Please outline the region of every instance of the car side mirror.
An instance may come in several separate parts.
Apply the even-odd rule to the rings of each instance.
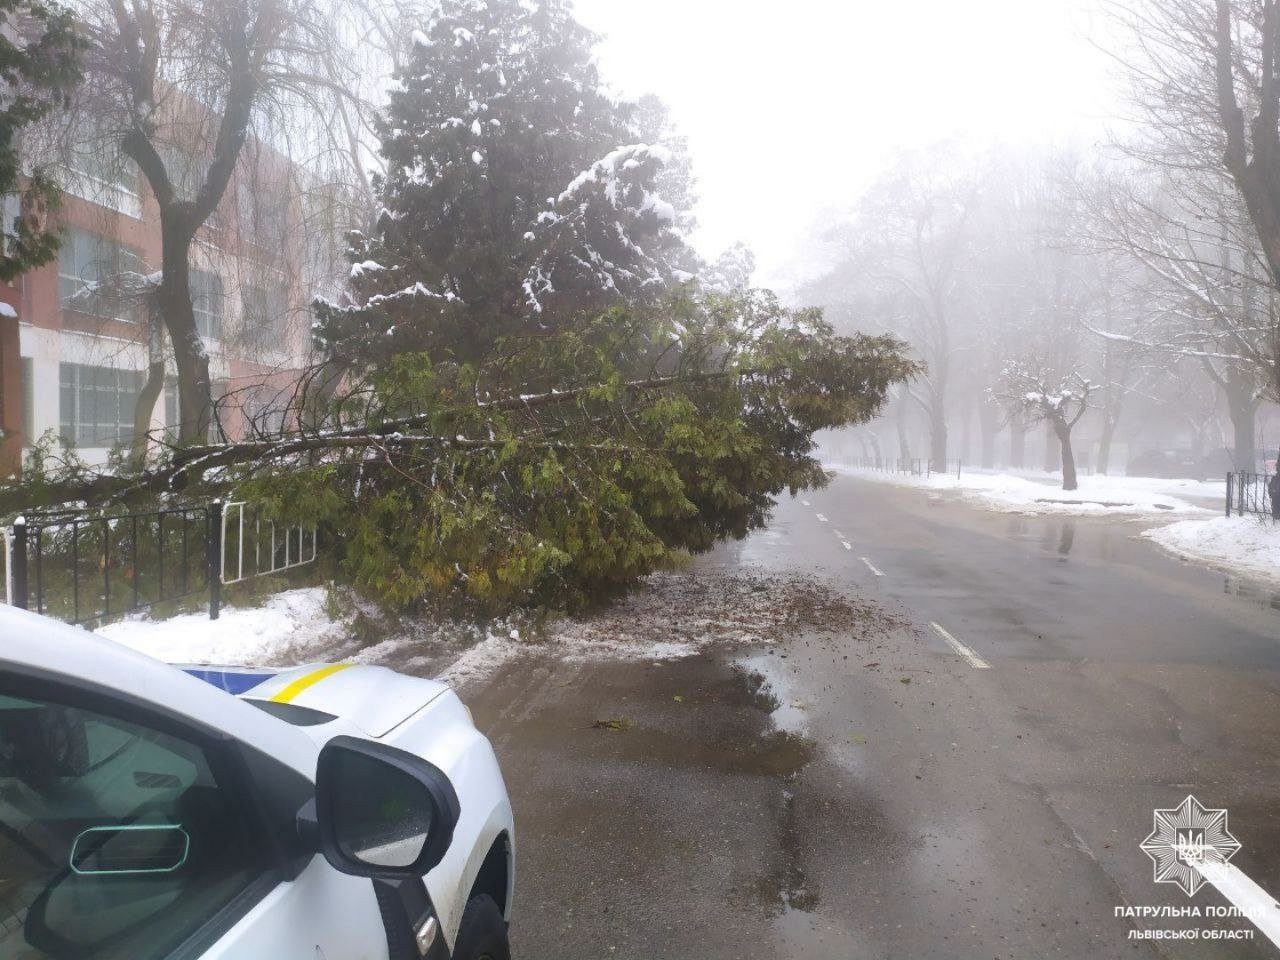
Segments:
[[[449,847],[460,811],[457,795],[447,776],[438,768],[416,755],[382,744],[341,735],[330,740],[322,749],[317,763],[316,790],[316,820],[321,850],[329,864],[340,872],[358,876],[391,879],[423,875],[440,862]]]

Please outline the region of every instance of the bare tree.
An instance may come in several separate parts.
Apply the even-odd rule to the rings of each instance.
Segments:
[[[1146,278],[1140,299],[1126,311],[1099,320],[1098,332],[1110,345],[1168,359],[1190,358],[1223,393],[1234,429],[1233,458],[1239,469],[1252,470],[1255,462],[1255,416],[1260,403],[1274,388],[1280,356],[1280,293],[1270,279],[1269,270],[1245,208],[1228,181],[1202,171],[1191,172],[1165,167],[1149,177],[1116,177],[1109,196],[1100,197],[1096,220],[1099,242],[1140,264]]]
[[[1171,242],[1183,248],[1180,256],[1168,257],[1168,250],[1153,251],[1154,255],[1181,263],[1174,283],[1199,287],[1199,299],[1207,301],[1226,276],[1248,277],[1275,291],[1280,287],[1280,7],[1274,0],[1115,0],[1111,5],[1119,22],[1128,27],[1128,43],[1115,53],[1132,79],[1134,107],[1142,124],[1142,137],[1129,145],[1130,152],[1165,171],[1180,200],[1170,224],[1182,235]],[[1219,359],[1239,359],[1253,365],[1267,395],[1280,400],[1280,334],[1272,323],[1264,336],[1228,336],[1226,345],[1218,344]],[[1241,252],[1232,265],[1203,256],[1205,241]],[[1248,334],[1259,315],[1246,309],[1231,312],[1238,319],[1225,322]],[[1243,414],[1246,405],[1237,397],[1234,407]],[[1211,308],[1219,320],[1225,320],[1217,306]],[[1218,376],[1219,383],[1242,382]]]
[[[209,359],[193,310],[193,248],[244,168],[246,144],[262,144],[315,170],[321,178],[336,172],[360,190],[370,153],[357,117],[367,109],[346,46],[355,39],[349,27],[350,11],[319,0],[180,0],[169,4],[152,0],[84,0],[77,13],[91,42],[86,83],[78,102],[79,118],[90,117],[104,149],[119,149],[138,166],[159,206],[163,262],[149,299],[149,314],[167,337],[152,329],[150,376],[142,394],[137,419],[146,423],[160,390],[166,337],[177,371],[181,442],[194,443],[205,440],[215,410]],[[369,2],[356,13],[382,10]]]
[[[1060,446],[1063,490],[1072,491],[1079,487],[1070,433],[1090,408],[1089,399],[1094,390],[1094,385],[1077,371],[1071,370],[1064,374],[1054,370],[1051,364],[1033,361],[1025,364],[1015,364],[1006,371],[1003,382],[995,393],[995,397],[1011,415],[1017,412],[1028,424],[1044,423],[1051,429]]]
[[[881,327],[905,338],[927,366],[917,385],[904,390],[923,412],[929,425],[931,460],[944,462],[948,452],[948,418],[956,355],[968,345],[965,336],[968,326],[961,315],[969,306],[962,293],[972,252],[973,218],[978,203],[980,182],[972,160],[964,157],[957,145],[943,145],[931,151],[902,156],[892,172],[871,188],[850,219],[830,232],[841,261],[830,278],[805,293],[820,293],[823,286],[860,290],[877,304]]]

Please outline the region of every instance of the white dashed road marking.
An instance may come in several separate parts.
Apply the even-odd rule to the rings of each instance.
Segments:
[[[883,572],[876,567],[867,557],[861,557],[860,559],[873,574],[878,577],[884,576]]]
[[[842,539],[847,539],[843,533],[837,529],[833,531],[838,538]]]
[[[936,622],[931,622],[930,625],[953,650],[972,667],[976,669],[989,669],[991,665],[977,655],[974,651],[960,641]]]
[[[1275,944],[1280,945],[1280,911],[1276,900],[1234,865],[1205,859],[1194,865],[1204,877],[1210,883],[1251,921],[1255,924],[1262,933]]]
[[[849,541],[842,539],[841,541],[843,546],[847,551],[851,551],[852,547]]]
[[[803,500],[801,501],[802,505],[807,507],[811,505],[809,500]]]
[[[825,523],[829,522],[827,517],[821,513],[817,513],[816,516],[820,521]]]

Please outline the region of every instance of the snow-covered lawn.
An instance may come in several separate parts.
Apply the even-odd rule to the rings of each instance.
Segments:
[[[1261,517],[1221,517],[1203,520],[1185,520],[1145,531],[1142,535],[1178,555],[1229,569],[1237,573],[1264,577],[1280,583],[1280,524]]]
[[[260,607],[223,609],[218,620],[210,620],[206,613],[182,615],[163,620],[137,618],[104,625],[96,633],[161,660],[174,663],[264,666],[303,662],[307,649],[327,647],[340,638],[341,627],[325,614],[325,590],[319,586],[286,591],[272,596]]]
[[[1223,500],[1225,483],[1137,477],[1081,476],[1076,491],[1062,491],[1059,478],[1049,474],[1021,474],[963,471],[958,479],[955,474],[934,474],[928,477],[861,469],[830,462],[827,469],[873,481],[940,491],[951,491],[986,508],[1004,512],[1040,514],[1101,515],[1115,514],[1195,516],[1214,512],[1204,503]]]

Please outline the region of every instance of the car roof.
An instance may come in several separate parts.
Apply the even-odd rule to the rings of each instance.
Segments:
[[[314,775],[314,753],[307,757],[309,740],[287,725],[272,721],[254,707],[213,686],[170,665],[91,632],[0,603],[0,671],[31,672],[57,679],[92,684],[182,715],[203,726],[221,731],[292,765],[309,778]]]

